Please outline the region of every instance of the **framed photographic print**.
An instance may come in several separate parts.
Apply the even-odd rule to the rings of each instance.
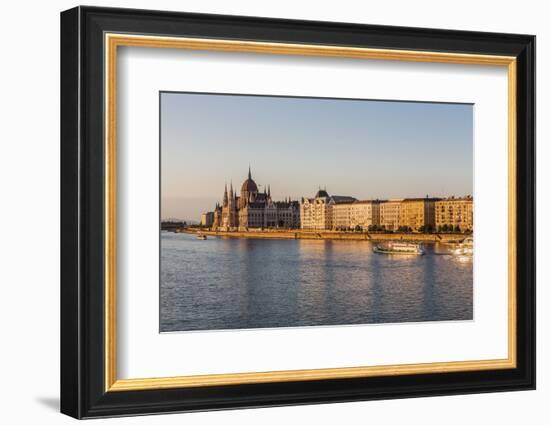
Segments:
[[[535,267],[534,36],[120,9],[78,7],[61,13],[61,159],[62,165],[61,412],[79,418],[535,389]]]

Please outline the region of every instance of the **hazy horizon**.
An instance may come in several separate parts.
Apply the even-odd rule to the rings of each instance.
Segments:
[[[332,195],[348,195],[360,199],[382,199],[433,196],[441,197],[470,195],[473,191],[473,104],[460,104],[365,100],[205,94],[162,92],[161,97],[161,219],[174,218],[199,221],[201,212],[212,210],[216,202],[221,202],[225,183],[231,183],[238,196],[250,164],[253,178],[261,191],[270,184],[273,199],[312,197],[321,185]]]

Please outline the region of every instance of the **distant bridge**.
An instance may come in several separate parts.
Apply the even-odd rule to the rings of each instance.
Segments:
[[[161,230],[172,231],[176,231],[177,229],[181,229],[185,227],[186,227],[185,223],[181,221],[167,221],[165,222],[161,222]]]

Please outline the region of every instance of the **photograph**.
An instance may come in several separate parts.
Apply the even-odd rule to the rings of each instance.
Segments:
[[[406,100],[362,99],[161,91],[160,95],[160,332],[203,331],[318,326],[389,324],[446,321],[473,321],[474,263],[474,104]]]
[[[456,423],[471,423],[470,412],[497,412],[504,423],[540,416],[540,401],[549,395],[537,389],[537,313],[537,255],[537,209],[536,128],[536,45],[548,27],[541,14],[524,7],[534,19],[518,19],[523,9],[500,7],[497,21],[493,9],[456,8],[433,17],[406,7],[392,7],[383,15],[371,7],[332,5],[330,13],[278,2],[279,9],[204,7],[172,10],[95,6],[77,6],[63,10],[49,32],[35,19],[45,44],[32,55],[16,55],[30,71],[58,54],[59,67],[43,67],[57,83],[46,84],[11,66],[31,85],[40,82],[35,101],[51,104],[59,87],[60,108],[42,108],[35,126],[24,112],[14,140],[30,128],[37,150],[24,143],[12,143],[32,172],[7,155],[16,172],[28,176],[28,190],[18,190],[28,202],[15,203],[19,219],[6,220],[24,246],[19,275],[36,271],[39,281],[48,267],[59,273],[60,292],[40,284],[32,306],[41,320],[12,309],[7,316],[25,321],[11,328],[20,343],[22,329],[41,328],[24,348],[31,354],[48,339],[57,345],[41,361],[15,367],[12,387],[29,386],[16,372],[40,365],[56,365],[35,370],[37,419],[57,402],[60,413],[82,419],[213,411],[213,421],[232,422],[221,410],[251,409],[238,413],[237,422],[304,422],[320,411],[327,422],[366,413],[378,421],[439,420],[453,410]],[[52,195],[57,226],[40,226],[47,233],[35,240],[51,245],[50,231],[59,226],[60,262],[38,250],[37,263],[29,267],[29,240],[14,223],[32,223],[43,196],[41,167],[51,169],[60,189]],[[49,149],[48,125],[60,134],[60,149]],[[15,105],[28,106],[18,84],[13,84]],[[25,291],[8,299],[28,301],[29,285],[8,285]],[[12,410],[29,412],[28,397],[21,397]],[[290,413],[257,419],[284,406]],[[34,14],[47,23],[55,14],[45,11]],[[166,415],[158,421],[180,421],[178,415]],[[420,397],[430,397],[430,417]],[[409,399],[410,408],[398,409],[400,399]],[[505,392],[535,390],[514,396]]]

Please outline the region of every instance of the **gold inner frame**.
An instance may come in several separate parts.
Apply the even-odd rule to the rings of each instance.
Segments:
[[[516,254],[517,250],[516,237],[516,58],[512,56],[502,56],[348,47],[208,39],[168,37],[106,33],[105,41],[105,206],[105,391],[120,391],[244,384],[381,376],[507,369],[516,367]],[[183,376],[122,379],[117,379],[116,268],[117,261],[116,250],[116,182],[117,52],[118,46],[183,49],[333,57],[420,62],[502,66],[507,67],[508,77],[508,357],[504,359],[463,361],[316,369]]]

